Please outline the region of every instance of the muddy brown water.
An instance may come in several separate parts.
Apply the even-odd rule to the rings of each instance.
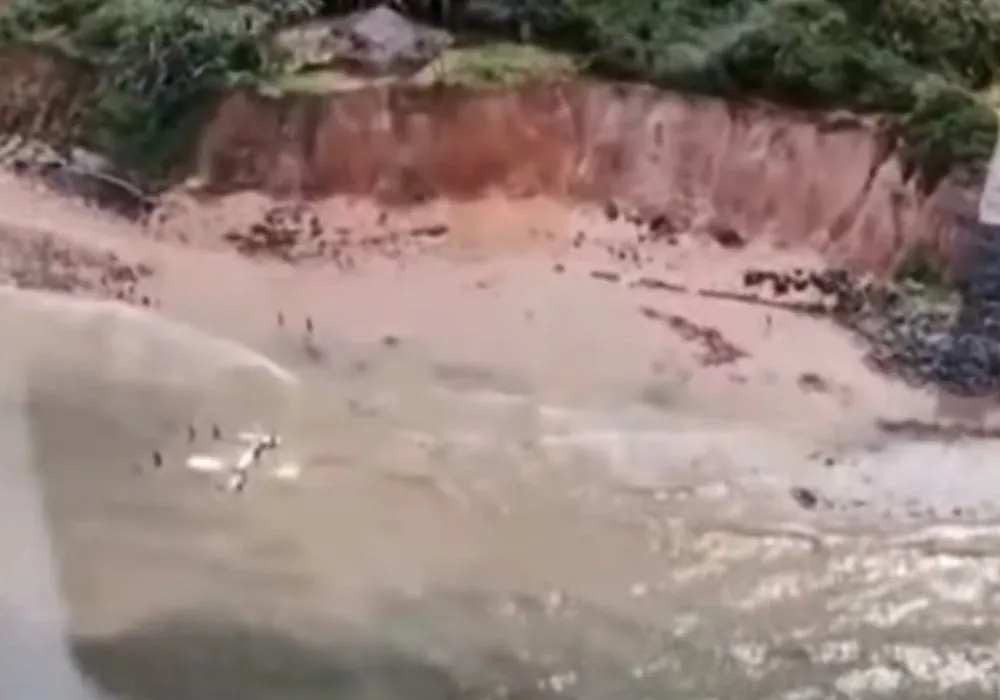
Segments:
[[[569,387],[541,386],[527,370],[457,359],[407,339],[396,345],[323,335],[323,363],[288,340],[260,337],[256,345],[299,377],[293,386],[255,369],[228,374],[250,356],[192,335],[179,339],[152,322],[111,315],[103,323],[79,322],[70,333],[42,324],[18,337],[47,339],[46,347],[76,349],[27,360],[29,430],[67,603],[72,651],[85,675],[108,697],[175,700],[210,698],[663,698],[996,697],[999,571],[988,530],[971,540],[936,540],[931,535],[988,524],[996,474],[981,444],[868,443],[871,436],[822,444],[814,435],[776,432],[766,421],[714,419],[664,377],[651,395],[601,381]],[[240,496],[220,492],[209,477],[181,467],[186,453],[219,450],[210,432],[213,422],[227,435],[257,422],[280,425],[287,442],[276,459],[298,463],[302,474],[291,481],[260,471]],[[803,483],[834,505],[805,512],[787,493]],[[888,537],[923,537],[924,547],[896,546]],[[154,470],[149,454],[160,449],[166,465]],[[946,467],[964,478],[928,478]],[[189,446],[186,425],[194,420],[198,435]],[[833,469],[814,452],[837,456]]]

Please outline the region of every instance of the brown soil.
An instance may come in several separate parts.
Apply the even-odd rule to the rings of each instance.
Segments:
[[[579,83],[539,84],[508,92],[481,92],[458,88],[375,88],[348,93],[270,98],[238,93],[223,101],[202,133],[193,167],[195,185],[215,194],[251,189],[282,196],[320,198],[336,195],[372,196],[388,204],[426,203],[435,199],[470,200],[498,194],[510,199],[540,196],[616,204],[654,226],[663,236],[672,231],[702,230],[734,247],[761,235],[780,244],[809,247],[859,270],[885,273],[899,264],[912,246],[922,242],[948,262],[957,250],[958,219],[974,210],[975,198],[948,180],[926,194],[907,173],[877,120],[842,114],[828,116],[661,93],[644,87]]]

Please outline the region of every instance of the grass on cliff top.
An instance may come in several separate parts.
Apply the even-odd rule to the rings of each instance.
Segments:
[[[534,80],[575,75],[586,69],[582,59],[569,53],[544,48],[537,45],[508,42],[491,42],[455,49],[446,53],[443,59],[443,79],[445,83],[478,87],[512,87]]]
[[[606,76],[639,80],[670,88],[736,98],[762,98],[801,107],[846,108],[892,114],[912,167],[927,189],[957,167],[982,170],[996,139],[996,116],[989,99],[994,85],[1000,84],[1000,0],[479,0],[475,3],[410,0],[407,9],[428,19],[449,19],[469,26],[473,8],[491,8],[475,29],[499,36],[528,38],[527,45],[504,43],[459,50],[446,59],[445,80],[472,85],[508,85],[556,71],[585,69]],[[316,14],[324,4],[349,11],[371,3],[310,0],[5,0],[0,3],[0,43],[54,32],[98,64],[104,81],[93,96],[88,122],[91,140],[117,160],[154,167],[168,161],[182,139],[176,125],[185,122],[206,97],[235,84],[299,83],[321,85],[324,75],[290,78],[268,39],[275,29]]]
[[[498,40],[481,42],[446,50],[440,61],[425,68],[405,82],[418,85],[429,85],[439,80],[447,85],[459,85],[477,88],[514,87],[535,80],[572,76],[585,71],[585,63],[583,59],[570,53],[535,45]],[[373,82],[335,69],[318,69],[282,74],[264,85],[264,90],[323,93],[355,89]]]

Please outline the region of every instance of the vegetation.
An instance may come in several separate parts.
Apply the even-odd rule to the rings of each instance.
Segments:
[[[846,107],[892,113],[917,171],[929,186],[957,165],[979,168],[989,156],[997,131],[992,102],[1000,58],[1000,0],[498,0],[470,2],[466,0],[395,0],[394,5],[419,17],[455,27],[472,27],[573,51],[585,57],[589,68],[606,74],[731,97],[759,97],[807,107]],[[377,4],[372,0],[8,0],[0,9],[0,41],[43,35],[66,41],[100,64],[104,82],[90,111],[95,141],[121,159],[159,162],[157,155],[173,149],[180,125],[192,116],[205,95],[226,86],[269,77],[281,71],[281,61],[264,39],[274,27],[322,11],[344,11]],[[524,54],[509,51],[504,68],[487,61],[469,68],[471,75],[525,74]]]
[[[956,165],[979,167],[987,161],[996,137],[996,116],[984,95],[996,80],[1000,58],[1000,0],[628,0],[562,0],[572,13],[588,20],[587,46],[597,67],[675,87],[733,97],[754,96],[806,107],[845,107],[897,114],[899,131],[928,186]]]
[[[442,70],[449,84],[473,86],[515,86],[533,79],[572,75],[579,72],[578,60],[568,54],[548,51],[536,45],[502,41],[497,41],[486,45],[461,47],[445,52]]]
[[[235,3],[183,0],[9,0],[0,10],[0,41],[17,41],[41,38],[61,43],[95,61],[102,80],[87,111],[88,133],[95,145],[122,163],[156,171],[164,166],[208,95],[221,88],[257,79],[279,68],[279,61],[263,38],[272,28],[294,16],[314,13],[318,6],[311,0],[251,1]]]
[[[919,284],[929,291],[947,290],[947,285],[936,262],[936,256],[930,251],[926,245],[918,244],[908,251],[905,257],[895,271],[893,279],[897,282],[907,282]]]

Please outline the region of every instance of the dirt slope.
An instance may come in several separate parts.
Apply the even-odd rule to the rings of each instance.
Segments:
[[[923,241],[948,261],[956,248],[957,218],[974,211],[975,197],[948,180],[927,192],[908,174],[893,144],[877,121],[844,114],[820,115],[676,95],[637,86],[567,83],[530,86],[511,92],[477,92],[459,88],[399,88],[362,90],[350,93],[272,98],[240,93],[224,101],[202,133],[195,166],[199,182],[215,192],[247,189],[319,197],[337,194],[374,195],[386,202],[411,203],[435,198],[470,199],[493,193],[517,198],[535,194],[603,202],[612,198],[649,216],[665,215],[674,229],[729,226],[751,237],[764,236],[817,249],[862,270],[885,272],[898,264],[912,246]]]

